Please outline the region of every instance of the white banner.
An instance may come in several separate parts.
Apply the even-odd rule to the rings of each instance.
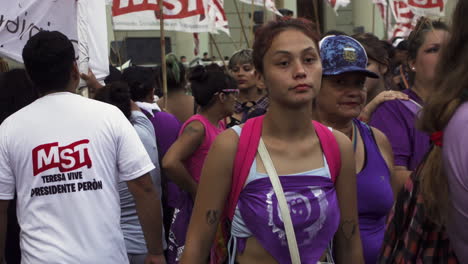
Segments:
[[[265,6],[267,10],[277,14],[277,15],[282,16],[282,15],[276,8],[275,4],[273,0],[238,0],[240,1],[247,4],[252,4],[252,1],[254,5],[261,6],[261,7]]]
[[[328,2],[335,11],[336,13],[338,9],[338,8],[342,7],[346,7],[350,2],[350,0],[326,0],[326,2]]]
[[[42,30],[59,31],[66,35],[73,43],[77,52],[77,56],[84,53],[80,52],[78,34],[78,17],[85,19],[86,25],[83,29],[86,33],[88,37],[88,43],[85,49],[88,50],[89,63],[95,72],[97,78],[102,78],[108,75],[108,63],[106,18],[104,0],[82,0],[78,1],[62,0],[2,0],[0,7],[0,55],[5,56],[14,60],[22,63],[22,50],[27,41],[34,35]],[[88,4],[86,10],[92,13],[84,14],[78,14],[78,4]]]
[[[398,37],[407,37],[411,32],[418,20],[421,16],[436,17],[443,17],[445,13],[445,8],[446,0],[390,0],[390,7],[393,15],[395,19],[396,23],[393,28],[389,33],[389,38]]]
[[[80,63],[86,63],[86,60],[90,61],[88,66],[90,67],[98,80],[102,80],[109,75],[109,54],[106,12],[106,6],[104,0],[78,0],[79,7],[78,18],[78,29],[80,57]],[[81,69],[86,70],[86,66]]]
[[[163,0],[164,7],[163,11],[164,19],[164,29],[170,31],[178,31],[194,33],[208,32],[217,34],[219,30],[229,34],[227,19],[224,10],[224,0]],[[159,8],[156,0],[113,0],[113,20],[114,30],[159,30],[159,20],[156,15]]]

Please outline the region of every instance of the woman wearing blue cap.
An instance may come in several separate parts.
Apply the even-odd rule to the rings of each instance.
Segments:
[[[363,251],[366,263],[376,263],[378,254],[383,240],[385,228],[385,220],[393,204],[392,179],[391,175],[393,160],[391,146],[383,133],[356,119],[364,108],[366,101],[366,91],[364,85],[366,77],[378,79],[378,75],[366,69],[368,59],[365,51],[361,44],[351,37],[341,35],[339,36],[328,36],[320,41],[320,53],[322,61],[323,73],[322,86],[318,95],[315,100],[315,119],[344,133],[352,140],[355,156],[355,161],[357,177],[357,189],[359,222]]]

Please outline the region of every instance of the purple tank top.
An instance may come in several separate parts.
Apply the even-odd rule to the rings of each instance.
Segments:
[[[331,179],[320,176],[303,175],[295,176],[279,176],[289,207],[301,258],[301,263],[308,264],[317,263],[332,239],[338,227],[340,216],[334,184]],[[284,225],[281,218],[277,200],[269,178],[260,178],[248,183],[242,191],[238,201],[238,208],[247,227],[267,251],[281,264],[290,264],[291,260],[286,238]]]
[[[363,170],[357,174],[357,188],[358,208],[360,232],[365,263],[377,264],[377,258],[383,242],[385,228],[386,218],[392,207],[393,203],[393,194],[390,182],[390,171],[377,145],[369,126],[357,120],[353,120],[359,130],[365,149],[365,160]]]

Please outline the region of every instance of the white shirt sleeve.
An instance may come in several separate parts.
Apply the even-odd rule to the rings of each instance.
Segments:
[[[120,113],[120,117],[116,117],[114,124],[114,128],[116,132],[117,144],[117,163],[120,177],[120,181],[128,181],[142,176],[155,168],[140,139],[131,123]]]
[[[14,198],[15,188],[15,179],[10,163],[10,158],[8,150],[7,141],[8,143],[7,136],[7,128],[5,122],[0,128],[0,200],[11,200]]]

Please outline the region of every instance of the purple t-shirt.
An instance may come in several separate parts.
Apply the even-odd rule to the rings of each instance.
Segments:
[[[416,128],[416,113],[410,108],[418,107],[413,102],[409,101],[404,102],[399,100],[392,100],[382,103],[373,114],[369,125],[370,125],[382,131],[390,141],[394,155],[394,164],[397,166],[405,166],[411,171],[415,170],[424,157],[430,146],[430,136]],[[412,91],[408,89],[401,92],[408,95],[410,99],[421,105],[423,104],[422,100]]]
[[[451,119],[444,131],[443,142],[443,161],[447,172],[449,188],[450,203],[449,212],[449,221],[447,225],[447,229],[451,244],[454,249],[460,263],[468,263],[468,231],[467,227],[468,219],[468,148],[468,135],[466,131],[468,130],[468,103],[464,103],[459,108]]]

